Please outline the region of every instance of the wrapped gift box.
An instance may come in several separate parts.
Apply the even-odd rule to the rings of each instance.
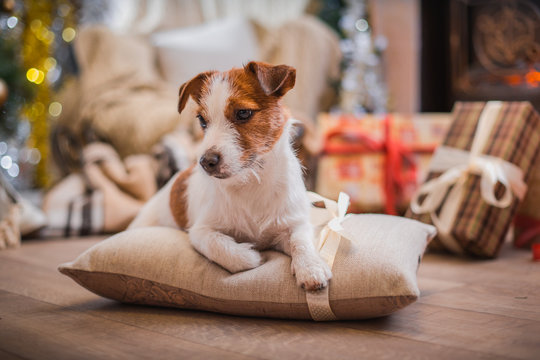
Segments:
[[[323,140],[323,151],[318,165],[316,191],[326,197],[337,199],[339,192],[344,190],[351,198],[351,212],[383,212],[394,214],[402,212],[407,208],[409,201],[417,187],[425,178],[432,152],[443,140],[450,122],[450,114],[422,114],[407,116],[396,114],[378,116],[374,115],[367,115],[361,118],[345,115],[321,114],[318,120],[319,131]]]
[[[540,140],[540,116],[528,102],[473,102],[471,103],[456,103],[453,112],[453,121],[443,145],[438,148],[432,160],[427,180],[419,189],[412,201],[406,216],[436,225],[439,234],[430,247],[479,257],[492,258],[496,256],[508,233],[517,208],[527,189],[526,183],[537,157]]]

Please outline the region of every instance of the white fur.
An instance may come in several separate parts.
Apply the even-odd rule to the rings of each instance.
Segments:
[[[275,248],[291,256],[291,266],[299,285],[309,290],[315,290],[327,286],[331,273],[327,264],[320,258],[313,245],[313,229],[309,222],[309,202],[303,182],[301,166],[290,144],[290,122],[273,148],[255,161],[258,165],[248,168],[241,168],[240,163],[241,150],[237,143],[238,134],[225,118],[224,109],[230,90],[227,81],[217,78],[211,85],[205,101],[210,114],[205,114],[209,119],[205,136],[199,148],[199,158],[207,149],[215,148],[223,154],[224,167],[232,174],[227,179],[219,179],[210,176],[197,164],[188,180],[187,196],[190,240],[195,249],[208,258],[231,272],[238,272],[259,266],[263,260],[258,250]],[[149,225],[139,217],[149,216],[160,225],[172,225],[168,197],[173,180],[147,204],[130,227]]]
[[[208,120],[208,126],[205,132],[205,135],[197,150],[198,158],[205,152],[212,149],[220,153],[222,157],[222,171],[231,174],[235,174],[241,170],[241,166],[240,159],[242,152],[237,142],[238,135],[235,129],[226,118],[224,112],[231,90],[227,81],[219,76],[214,78],[209,88],[209,92],[203,99],[208,110],[208,114],[203,114]]]
[[[169,205],[170,192],[173,185],[179,174],[176,174],[158,192],[144,205],[135,218],[130,224],[128,228],[134,228],[158,225],[172,227],[178,227],[171,212]]]

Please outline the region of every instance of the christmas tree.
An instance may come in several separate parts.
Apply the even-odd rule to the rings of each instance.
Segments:
[[[368,9],[368,2],[364,0],[348,0],[346,10],[338,23],[346,37],[340,42],[344,58],[344,66],[341,85],[341,98],[340,107],[342,111],[355,114],[370,113],[386,113],[387,109],[388,97],[386,85],[384,81],[382,54],[387,45],[387,39],[381,36],[373,38]]]
[[[388,109],[388,95],[384,77],[383,65],[383,53],[387,45],[387,39],[382,36],[373,37],[369,11],[369,0],[321,0],[319,8],[316,12],[320,19],[329,25],[341,37],[341,47],[343,55],[342,74],[342,80],[338,87],[338,91],[340,95],[340,104],[336,110],[340,112],[349,113],[360,115],[366,113],[385,113]]]
[[[46,186],[48,182],[47,169],[47,160],[49,149],[49,121],[62,111],[62,105],[53,101],[54,90],[59,88],[70,66],[70,43],[76,37],[77,7],[75,1],[63,0],[48,1],[34,0],[19,1],[11,0],[0,0],[0,30],[1,34],[0,51],[0,169],[15,186],[25,187],[36,186]]]

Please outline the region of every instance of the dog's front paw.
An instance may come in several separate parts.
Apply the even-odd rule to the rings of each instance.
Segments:
[[[291,264],[291,269],[296,278],[297,284],[308,291],[316,291],[325,288],[332,277],[331,271],[327,263],[322,260],[318,255],[313,257],[305,257],[294,259]]]
[[[233,248],[231,250],[228,261],[227,261],[222,264],[229,272],[234,273],[247,270],[252,269],[261,265],[263,261],[261,255],[259,251],[253,249],[252,244],[246,243],[235,243]]]

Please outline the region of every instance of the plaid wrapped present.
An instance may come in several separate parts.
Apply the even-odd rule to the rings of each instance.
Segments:
[[[349,115],[320,114],[318,121],[318,125],[323,141],[323,152],[318,164],[316,191],[326,197],[336,198],[341,191],[346,192],[351,198],[350,212],[385,212],[389,214],[403,213],[407,208],[410,200],[418,186],[425,178],[432,152],[442,141],[450,122],[449,114],[426,114],[410,116],[395,114],[382,116],[370,115],[360,118]]]
[[[443,145],[437,149],[431,163],[427,182],[422,185],[411,202],[407,216],[428,223],[433,223],[438,229],[438,236],[432,243],[431,248],[450,250],[455,253],[487,258],[496,257],[506,237],[517,208],[527,189],[526,182],[537,158],[540,141],[540,117],[528,102],[492,102],[456,103],[453,112],[454,119]]]

